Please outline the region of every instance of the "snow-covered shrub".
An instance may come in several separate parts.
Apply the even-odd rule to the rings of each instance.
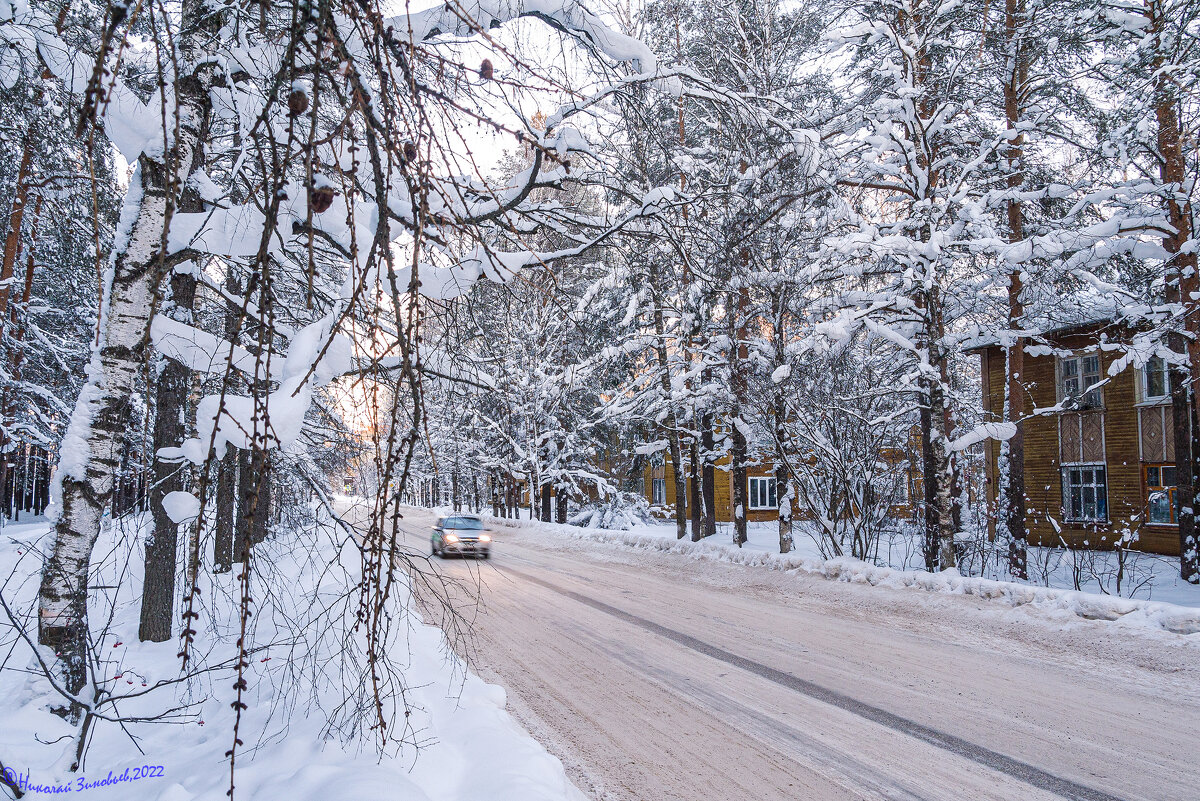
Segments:
[[[649,504],[643,496],[633,493],[619,492],[604,500],[588,504],[571,514],[568,520],[569,524],[587,528],[598,528],[614,530],[630,530],[636,526],[654,522],[655,518],[651,512]]]

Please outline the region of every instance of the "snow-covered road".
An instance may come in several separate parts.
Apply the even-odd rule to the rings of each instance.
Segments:
[[[506,687],[512,713],[565,764],[579,787],[596,799],[754,799],[1151,799],[1158,801],[1194,799],[1200,783],[1195,734],[1200,728],[1200,637],[1121,630],[1102,622],[1051,618],[1034,610],[1008,609],[977,599],[860,586],[570,539],[539,530],[501,529],[491,561],[433,561],[439,570],[457,580],[456,607],[475,624],[469,656],[481,675]],[[406,509],[404,523],[412,545],[427,541],[431,514]]]

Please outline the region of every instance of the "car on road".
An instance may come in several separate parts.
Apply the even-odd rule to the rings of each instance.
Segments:
[[[439,518],[433,530],[431,541],[432,553],[443,558],[452,554],[472,554],[486,558],[490,558],[491,535],[485,530],[482,520],[478,516],[457,514]]]

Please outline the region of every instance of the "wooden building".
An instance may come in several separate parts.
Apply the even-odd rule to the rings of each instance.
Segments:
[[[773,522],[778,520],[778,503],[774,462],[766,462],[747,466],[747,504],[746,516],[747,522]],[[668,461],[660,465],[643,467],[643,492],[653,511],[660,517],[674,519],[675,471]],[[914,519],[918,514],[923,490],[918,465],[910,461],[907,453],[896,450],[885,454],[885,458],[892,464],[906,463],[900,494],[895,504],[890,507],[891,516],[898,519]],[[733,518],[731,457],[725,456],[715,462],[714,479],[714,496],[715,518],[718,523],[731,523]],[[692,481],[689,473],[687,477],[686,513],[690,518],[692,497]],[[795,508],[795,519],[804,519],[803,509]]]
[[[1103,322],[1058,329],[1045,335],[1048,344],[1026,347],[1022,382],[1026,389],[1024,435],[1024,471],[1027,527],[1034,545],[1105,548],[1113,546],[1121,537],[1133,538],[1130,548],[1177,556],[1180,544],[1176,522],[1175,466],[1172,419],[1166,369],[1162,359],[1152,359],[1142,368],[1131,367],[1108,374],[1115,361],[1125,358],[1125,349],[1111,344],[1133,334]],[[1005,352],[997,344],[979,348],[984,407],[993,420],[1003,419]],[[1000,442],[987,442],[987,491],[994,510],[997,497]]]

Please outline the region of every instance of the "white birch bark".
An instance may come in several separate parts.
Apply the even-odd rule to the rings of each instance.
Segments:
[[[99,340],[93,351],[86,381],[64,436],[55,484],[56,516],[54,542],[43,569],[39,598],[39,642],[56,649],[66,689],[78,695],[87,681],[87,600],[90,557],[112,494],[130,414],[130,401],[138,374],[146,364],[156,278],[164,271],[161,250],[169,220],[168,194],[183,184],[199,151],[200,112],[192,105],[180,102],[178,139],[166,153],[140,156],[122,214],[122,227],[105,286]],[[171,167],[178,171],[174,181],[169,180]]]

